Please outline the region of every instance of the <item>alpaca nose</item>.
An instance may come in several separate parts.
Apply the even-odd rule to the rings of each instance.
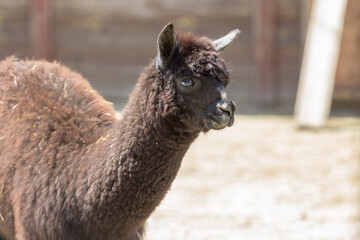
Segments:
[[[223,100],[221,101],[217,104],[217,106],[218,108],[223,111],[229,114],[230,117],[232,117],[236,109],[235,103],[231,100]]]
[[[234,113],[236,109],[235,103],[231,100],[227,99],[223,99],[225,100],[221,100],[217,105],[217,108],[222,112],[222,116],[221,118],[225,120],[226,119],[228,119],[224,122],[227,122],[227,126],[230,127],[233,125],[234,121]],[[227,117],[223,116],[226,115],[227,115]]]

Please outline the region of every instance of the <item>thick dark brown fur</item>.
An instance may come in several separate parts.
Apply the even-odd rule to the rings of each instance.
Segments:
[[[223,62],[218,56],[211,41],[206,38],[198,38],[190,34],[177,33],[179,48],[172,67],[164,74],[158,73],[154,61],[145,69],[131,95],[120,120],[116,119],[114,109],[89,84],[85,79],[58,63],[50,63],[43,61],[20,61],[10,57],[0,63],[0,238],[26,240],[39,239],[140,239],[144,232],[143,225],[167,192],[179,169],[183,156],[200,131],[207,131],[206,127],[194,128],[189,123],[195,118],[190,111],[193,105],[207,106],[219,98],[219,93],[210,91],[200,98],[189,100],[177,93],[174,83],[170,80],[180,75],[204,75],[217,78],[219,84],[226,86],[228,79],[228,73]]]

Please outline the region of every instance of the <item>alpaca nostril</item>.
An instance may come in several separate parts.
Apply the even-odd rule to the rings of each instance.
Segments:
[[[235,113],[236,109],[236,105],[234,101],[230,101],[230,105],[231,103],[233,113]]]

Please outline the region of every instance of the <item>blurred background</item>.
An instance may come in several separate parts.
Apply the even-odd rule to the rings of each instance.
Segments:
[[[334,83],[329,90],[330,118],[325,114],[326,121],[320,128],[300,129],[299,124],[293,116],[298,89],[307,33],[315,0],[167,0],[137,0],[127,1],[105,0],[0,0],[0,60],[12,55],[16,57],[55,60],[82,74],[108,100],[114,103],[117,110],[122,109],[132,88],[143,69],[156,54],[156,39],[162,28],[169,22],[173,22],[176,28],[217,39],[237,27],[243,33],[221,54],[230,67],[232,80],[228,92],[237,104],[238,114],[235,126],[221,132],[211,132],[201,137],[191,148],[171,191],[149,222],[148,239],[355,239],[360,239],[360,103],[360,0],[348,0],[344,12],[343,30],[339,32],[339,55],[332,70]]]

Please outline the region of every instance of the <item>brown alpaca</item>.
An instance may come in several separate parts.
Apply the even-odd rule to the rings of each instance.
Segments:
[[[235,30],[215,42],[203,37],[197,37],[190,33],[174,32],[172,24],[167,24],[158,37],[158,55],[143,72],[131,95],[120,120],[116,120],[114,109],[81,76],[58,64],[41,61],[20,61],[10,58],[0,63],[0,238],[24,240],[38,239],[143,239],[145,221],[159,204],[170,187],[180,167],[183,156],[198,134],[213,129],[221,129],[233,124],[235,105],[228,97],[224,90],[229,81],[229,75],[223,61],[218,54],[232,41],[239,31]]]

